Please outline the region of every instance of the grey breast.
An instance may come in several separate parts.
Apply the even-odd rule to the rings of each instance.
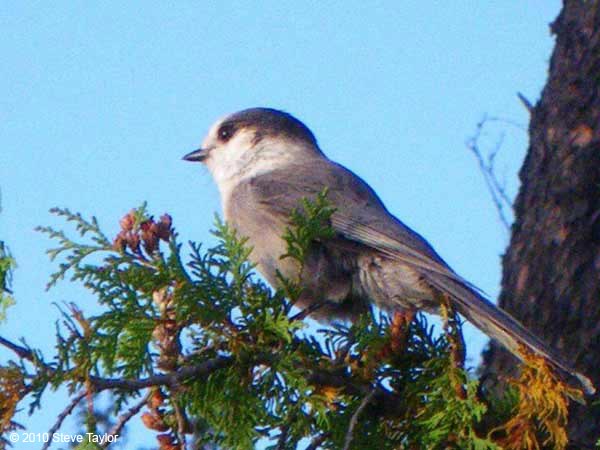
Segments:
[[[271,214],[266,206],[257,200],[251,181],[250,179],[237,185],[232,192],[230,201],[226,204],[225,217],[227,222],[235,228],[239,236],[248,238],[248,245],[253,248],[249,258],[257,267],[260,272],[272,286],[277,287],[277,269],[286,277],[293,277],[298,271],[297,267],[290,258],[280,259],[287,251],[286,243],[282,238],[288,225],[286,220],[280,215]]]

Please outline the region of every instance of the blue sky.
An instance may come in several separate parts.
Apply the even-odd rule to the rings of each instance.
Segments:
[[[39,224],[62,225],[47,213],[52,206],[66,206],[87,215],[95,215],[109,232],[116,233],[119,217],[146,199],[153,214],[170,213],[182,239],[213,242],[208,233],[219,204],[218,193],[205,169],[181,161],[181,156],[197,147],[210,124],[220,115],[255,105],[282,108],[302,119],[315,133],[325,154],[354,170],[374,187],[392,212],[427,238],[457,271],[495,298],[501,274],[500,256],[508,242],[472,156],[464,145],[485,113],[527,125],[527,113],[516,97],[517,90],[535,102],[543,85],[553,43],[548,26],[560,9],[559,1],[535,0],[528,2],[497,1],[409,2],[150,2],[7,2],[0,7],[0,50],[4,60],[0,67],[0,189],[2,196],[0,239],[7,242],[19,265],[13,284],[18,304],[9,311],[8,322],[0,325],[0,334],[14,339],[24,334],[30,344],[51,353],[54,321],[59,317],[51,302],[74,301],[91,311],[95,300],[81,289],[66,283],[47,293],[43,288],[53,267],[44,253],[51,243],[32,229]],[[517,171],[527,148],[527,135],[521,129],[500,125],[491,130],[485,143],[492,145],[504,129],[506,136],[498,164],[512,194],[518,190]],[[31,432],[45,432],[65,400],[59,395],[48,397],[47,410],[32,419],[23,418]],[[466,331],[470,356],[476,360],[486,340],[471,330]],[[140,434],[131,442],[153,442]]]

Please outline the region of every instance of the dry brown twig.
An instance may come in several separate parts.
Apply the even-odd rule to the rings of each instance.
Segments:
[[[129,420],[139,413],[146,404],[152,392],[148,392],[140,401],[134,405],[125,413],[120,416],[115,425],[111,429],[108,433],[109,436],[119,436],[122,430]],[[107,439],[101,446],[104,448],[108,447],[113,441]]]
[[[56,421],[53,425],[48,432],[48,436],[53,436],[60,428],[65,419],[71,414],[76,407],[89,393],[85,390],[75,396],[72,400],[67,406],[59,415]],[[53,442],[53,439],[49,439],[42,447],[42,450],[47,450]]]
[[[349,425],[345,438],[343,450],[349,450],[353,439],[354,429],[358,423],[358,419],[361,413],[372,400],[377,392],[377,388],[373,388],[363,399],[352,416]]]
[[[506,188],[506,183],[499,180],[496,167],[496,158],[504,142],[505,132],[501,133],[499,138],[491,150],[487,151],[485,155],[481,147],[481,139],[484,133],[485,127],[491,123],[498,122],[525,132],[526,130],[522,125],[512,120],[496,117],[486,115],[477,123],[475,133],[466,142],[467,148],[472,152],[476,159],[497,212],[500,220],[505,230],[509,233],[511,224],[511,220],[507,211],[512,211],[513,205],[513,201]]]

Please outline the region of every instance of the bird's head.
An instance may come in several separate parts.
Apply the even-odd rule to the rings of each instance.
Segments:
[[[200,148],[184,156],[183,160],[204,162],[218,183],[238,183],[241,179],[279,168],[291,163],[300,163],[305,159],[323,156],[310,129],[299,120],[285,112],[268,108],[250,108],[227,116],[219,120],[211,127]]]

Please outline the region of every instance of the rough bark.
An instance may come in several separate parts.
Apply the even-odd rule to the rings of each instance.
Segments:
[[[499,304],[513,314],[538,335],[558,349],[600,388],[600,1],[567,0],[551,29],[557,40],[550,64],[548,79],[540,100],[532,111],[530,126],[530,146],[520,174],[522,184],[515,205],[515,218],[510,245],[503,259],[503,280]],[[573,406],[570,415],[570,437],[575,448],[592,448],[600,433],[600,408]],[[493,344],[484,356],[484,374],[493,379],[495,375],[514,375],[516,362],[507,352]]]

